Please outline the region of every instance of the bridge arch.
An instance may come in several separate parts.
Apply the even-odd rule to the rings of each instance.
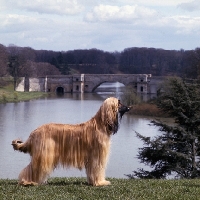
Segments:
[[[98,83],[93,87],[92,92],[94,92],[98,87],[104,83],[108,82],[109,81],[104,81],[99,83]]]
[[[59,85],[56,89],[56,93],[59,94],[64,94],[64,87],[60,86]]]
[[[96,92],[95,91],[97,88],[105,83],[120,83],[124,85],[125,87],[125,84],[121,82],[117,81],[103,81],[99,83],[93,87],[92,92]]]

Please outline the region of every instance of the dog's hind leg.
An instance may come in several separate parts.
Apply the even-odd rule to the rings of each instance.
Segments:
[[[42,165],[38,164],[36,167],[31,161],[30,164],[22,170],[18,178],[19,180],[18,185],[29,186],[33,185],[32,186],[41,184],[45,183],[46,180],[50,173],[50,171],[47,171],[42,168]]]
[[[54,150],[54,143],[50,139],[43,145],[39,146],[40,148],[35,147],[32,151],[33,154],[32,155],[30,164],[22,170],[19,176],[19,184],[24,185],[36,185],[45,183],[45,182],[50,174],[55,168],[57,163],[57,161],[55,161]]]
[[[20,185],[27,186],[31,186],[38,185],[38,183],[32,180],[34,179],[33,176],[32,163],[31,163],[21,171],[18,178],[19,179],[18,184]]]

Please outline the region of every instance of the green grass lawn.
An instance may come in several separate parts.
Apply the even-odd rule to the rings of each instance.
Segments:
[[[93,187],[88,185],[85,178],[50,178],[47,185],[25,187],[17,185],[17,180],[0,180],[0,200],[12,200],[10,199],[19,200],[26,200],[30,199],[39,200],[59,200],[66,199],[70,200],[77,199],[87,199],[94,200],[103,199],[108,200],[112,199],[131,200],[156,200],[160,199],[169,200],[200,200],[200,180],[197,179],[189,180],[184,179],[180,180],[150,180],[128,179],[107,179],[111,181],[112,185],[108,186],[98,187]]]
[[[44,92],[20,92],[14,91],[12,82],[11,84],[10,84],[6,86],[0,86],[0,103],[16,102],[25,101],[33,99],[41,98],[47,96],[48,94]]]

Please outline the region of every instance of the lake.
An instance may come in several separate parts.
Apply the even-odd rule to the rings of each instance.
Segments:
[[[56,96],[24,102],[14,103],[0,104],[0,178],[7,179],[17,179],[20,172],[23,168],[29,164],[30,160],[30,156],[13,150],[11,144],[12,140],[19,138],[25,141],[29,136],[32,131],[42,124],[52,122],[77,124],[88,120],[95,115],[98,110],[105,99],[110,96],[119,97],[122,85],[118,83],[107,83],[96,89],[96,93],[82,94],[65,94],[62,96]],[[111,137],[111,150],[107,167],[106,174],[107,177],[126,178],[125,174],[130,174],[135,170],[143,166],[136,157],[137,156],[138,148],[143,146],[143,144],[136,136],[135,130],[136,131],[145,136],[154,136],[158,134],[158,128],[150,125],[151,118],[142,117],[125,114],[122,119],[119,130],[116,134]],[[57,168],[51,175],[51,177],[86,177],[85,170],[80,171],[76,169],[67,169]]]

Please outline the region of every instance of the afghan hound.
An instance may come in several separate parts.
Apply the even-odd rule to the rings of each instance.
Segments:
[[[51,123],[42,125],[32,132],[26,142],[22,142],[21,140],[13,140],[12,143],[14,149],[25,153],[29,153],[31,157],[31,161],[28,166],[23,169],[19,175],[19,184],[24,186],[29,185],[36,185],[44,183],[50,174],[56,167],[61,166],[65,168],[74,167],[80,169],[85,168],[87,177],[88,184],[95,186],[109,185],[111,183],[105,180],[105,169],[109,152],[111,135],[117,133],[119,126],[119,119],[121,119],[124,113],[129,111],[130,107],[123,106],[118,99],[113,97],[110,97],[105,100],[98,111],[95,116],[88,121],[77,125]]]

